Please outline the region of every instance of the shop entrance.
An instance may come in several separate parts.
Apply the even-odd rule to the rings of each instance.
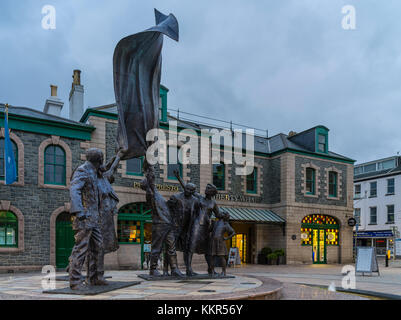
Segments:
[[[118,215],[117,233],[119,244],[128,244],[136,246],[140,246],[141,262],[140,261],[142,269],[151,249],[151,241],[152,237],[151,232],[151,209],[145,202],[129,203],[121,208],[120,209]]]
[[[313,238],[312,255],[312,259],[314,264],[322,264],[326,263],[326,249],[325,240],[326,242],[325,235],[325,230],[323,229],[313,229]]]
[[[312,263],[317,264],[327,264],[327,246],[338,246],[339,242],[339,226],[337,220],[333,217],[322,215],[313,214],[303,218],[301,226],[301,246],[312,246]]]
[[[74,236],[74,232],[72,228],[71,214],[64,212],[57,216],[56,225],[56,268],[66,268],[69,262],[69,257],[71,254],[75,241]]]
[[[233,237],[232,238],[231,243],[231,247],[236,247],[239,249],[239,253],[240,257],[242,263],[246,263],[247,259],[247,234],[243,233],[239,234],[237,234]]]

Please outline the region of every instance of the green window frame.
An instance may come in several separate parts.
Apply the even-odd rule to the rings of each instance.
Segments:
[[[337,221],[334,217],[326,215],[312,214],[312,215],[305,216],[301,222],[301,246],[313,246],[313,230],[316,229],[320,230],[323,229],[325,230],[325,246],[340,246],[340,232],[339,225]],[[330,240],[330,234],[332,235]]]
[[[129,175],[141,176],[143,175],[142,171],[143,165],[144,157],[139,157],[141,158],[134,158],[127,160],[126,161],[126,174]],[[138,166],[138,160],[139,162],[139,169],[138,171],[130,170],[133,167]],[[136,164],[133,163],[136,162]]]
[[[306,194],[310,195],[314,195],[316,191],[315,183],[316,171],[314,168],[309,168],[306,168]]]
[[[4,157],[5,145],[5,140],[6,139],[2,138],[0,140],[0,181],[4,181],[5,177]],[[13,152],[14,152],[14,156],[16,163],[17,181],[18,179],[18,148],[14,141],[11,140]]]
[[[257,192],[257,169],[255,166],[253,172],[246,176],[246,192],[249,193],[256,194]]]
[[[322,127],[318,127],[317,129],[316,127],[316,134],[315,138],[316,140],[316,144],[315,148],[316,152],[321,153],[328,154],[328,131],[326,128]]]
[[[329,197],[337,197],[338,194],[337,189],[338,173],[334,171],[329,171]]]
[[[44,162],[44,183],[54,185],[66,185],[66,154],[63,148],[57,145],[50,145],[45,149]]]
[[[217,190],[225,190],[225,165],[222,163],[218,164],[213,164],[213,184],[216,186]]]
[[[18,247],[18,220],[17,216],[13,213],[9,211],[0,211],[0,247],[9,248]]]
[[[117,232],[117,236],[119,244],[132,244],[132,245],[144,243],[145,229],[145,223],[151,222],[151,210],[149,206],[145,203],[131,203],[120,208],[118,215]]]
[[[178,169],[179,173],[182,178],[183,174],[183,168],[182,164],[179,160],[179,152],[178,147],[175,147],[177,151],[177,162],[179,163],[174,164],[170,164],[169,161],[170,148],[168,148],[167,153],[167,178],[171,180],[177,180],[177,179],[174,174],[174,170]]]

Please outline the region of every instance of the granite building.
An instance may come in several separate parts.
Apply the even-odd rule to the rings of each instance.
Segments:
[[[352,261],[352,227],[347,226],[347,221],[353,214],[353,160],[329,151],[329,129],[323,126],[317,126],[299,133],[280,134],[270,137],[254,136],[254,171],[246,176],[237,175],[235,162],[229,164],[224,162],[204,164],[156,164],[157,187],[166,199],[182,189],[173,174],[173,169],[178,169],[184,181],[196,184],[198,192],[203,193],[207,184],[214,183],[220,192],[216,198],[220,208],[230,213],[231,223],[237,234],[227,245],[238,248],[242,263],[257,263],[262,248],[284,249],[287,263],[347,263]],[[18,166],[18,181],[11,185],[4,185],[4,168],[0,164],[0,270],[37,269],[49,264],[62,268],[66,266],[74,242],[69,213],[69,180],[73,169],[84,162],[86,150],[91,147],[101,148],[107,161],[115,155],[118,119],[116,105],[108,105],[87,109],[77,122],[77,114],[83,111],[83,87],[80,82],[79,73],[76,69],[70,95],[70,119],[59,117],[63,104],[57,97],[57,88],[53,86],[51,98],[47,99],[43,112],[24,107],[9,106],[9,125]],[[147,250],[151,244],[151,212],[146,203],[144,192],[138,186],[143,177],[142,170],[143,159],[132,159],[120,163],[113,186],[120,199],[117,215],[115,221],[120,247],[116,252],[106,255],[106,265],[110,268],[141,268],[145,266]],[[202,129],[211,127],[195,121],[184,120],[169,115],[167,107],[168,88],[161,86],[160,126],[166,133],[173,120],[178,130],[191,129],[194,134],[192,138],[200,140]],[[4,163],[4,105],[0,105],[0,163]],[[203,257],[195,257],[194,263],[204,262]],[[199,142],[199,157],[205,154]],[[210,142],[210,150],[221,149]],[[175,142],[179,148],[182,143]]]

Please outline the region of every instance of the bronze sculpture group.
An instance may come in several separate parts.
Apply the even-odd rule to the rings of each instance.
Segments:
[[[121,40],[116,47],[113,58],[114,78],[114,86],[119,115],[117,137],[118,151],[115,157],[107,164],[103,165],[104,155],[100,149],[92,148],[86,151],[86,162],[75,170],[71,178],[70,191],[71,207],[70,212],[73,218],[73,228],[75,232],[75,244],[72,251],[68,268],[71,289],[76,290],[86,289],[82,279],[82,271],[85,261],[87,266],[87,285],[107,285],[104,276],[104,255],[118,249],[118,245],[114,223],[114,215],[117,210],[118,198],[111,185],[114,180],[113,175],[120,161],[145,156],[149,145],[146,139],[147,131],[158,127],[159,115],[159,100],[161,61],[161,52],[164,34],[178,42],[178,23],[173,15],[166,16],[155,10],[156,26]],[[227,249],[224,241],[236,234],[228,223],[229,215],[220,211],[214,198],[217,193],[216,186],[207,184],[204,197],[196,192],[196,186],[191,183],[184,183],[176,171],[175,174],[183,189],[181,193],[175,194],[166,201],[155,187],[155,176],[153,166],[149,165],[145,158],[143,169],[146,178],[141,182],[141,187],[146,193],[146,199],[152,210],[152,241],[149,276],[154,277],[168,276],[173,277],[185,277],[178,268],[177,251],[182,251],[186,270],[186,277],[193,277],[197,275],[192,268],[192,258],[194,253],[204,255],[208,266],[208,276],[219,276],[215,271],[216,260],[220,260],[220,265],[223,269],[221,276],[226,276],[226,263]],[[162,275],[157,269],[159,257],[164,253],[166,257]],[[169,265],[171,272],[169,276],[168,269]],[[213,216],[219,220],[214,222]],[[228,237],[223,237],[226,232]]]

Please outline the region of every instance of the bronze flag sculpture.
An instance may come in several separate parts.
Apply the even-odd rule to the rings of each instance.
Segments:
[[[159,117],[161,66],[162,64],[161,52],[163,43],[163,34],[177,41],[178,41],[178,23],[174,15],[164,15],[155,9],[156,25],[142,32],[131,35],[120,40],[115,49],[113,60],[114,87],[116,102],[118,109],[118,122],[117,141],[120,149],[127,150],[122,160],[125,160],[145,155],[148,145],[146,141],[146,135],[148,131],[159,126]]]

